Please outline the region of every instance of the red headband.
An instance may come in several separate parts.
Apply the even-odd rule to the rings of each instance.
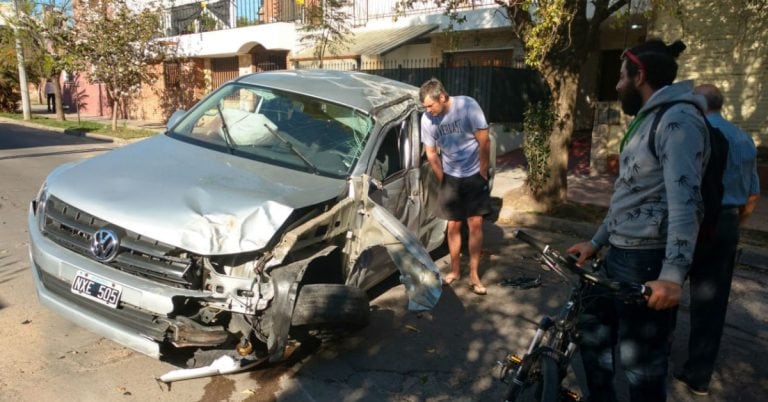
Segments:
[[[627,59],[628,59],[637,66],[640,70],[644,71],[645,67],[641,60],[634,54],[629,50],[625,50],[627,51],[624,51],[623,56]]]

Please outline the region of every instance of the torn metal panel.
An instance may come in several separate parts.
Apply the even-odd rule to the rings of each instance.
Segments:
[[[273,259],[266,265],[271,266],[281,263],[289,253],[320,241],[334,238],[343,234],[348,231],[352,220],[354,217],[354,200],[346,198],[336,204],[328,211],[306,222],[284,234],[279,244],[273,248],[272,253]]]
[[[384,208],[365,196],[364,209],[359,211],[360,225],[352,242],[350,259],[354,261],[367,249],[376,246],[384,246],[401,274],[400,280],[405,286],[409,301],[408,309],[413,310],[425,310],[433,308],[437,303],[442,291],[442,280],[439,272],[434,262],[415,234],[407,229],[402,223]],[[362,189],[361,194],[367,194],[371,180],[365,175],[357,183]]]
[[[364,249],[376,245],[381,245],[385,247],[401,273],[400,280],[405,286],[409,301],[408,308],[415,311],[432,309],[437,303],[442,291],[442,280],[437,267],[416,236],[383,208],[372,202],[367,205],[365,212],[369,219],[364,219],[359,238],[361,242],[360,248]]]

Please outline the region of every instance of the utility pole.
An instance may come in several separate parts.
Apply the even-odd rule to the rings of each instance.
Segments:
[[[31,112],[28,86],[22,44],[19,35],[18,24],[14,24],[15,44],[18,67],[19,75],[19,81],[21,96],[23,119],[26,120],[31,120]],[[20,18],[19,9],[17,0],[13,0],[14,6],[14,10],[16,19]]]

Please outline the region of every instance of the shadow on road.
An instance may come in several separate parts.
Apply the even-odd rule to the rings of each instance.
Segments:
[[[24,126],[10,122],[0,122],[0,150],[18,149],[39,147],[69,145],[96,144],[108,144],[113,143],[111,139],[106,140],[89,137],[84,137],[81,132],[69,130],[63,134],[55,129],[50,129]]]

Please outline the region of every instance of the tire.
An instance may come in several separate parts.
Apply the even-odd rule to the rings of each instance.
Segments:
[[[539,376],[532,371],[536,369],[536,361],[532,364],[526,380],[522,388],[517,396],[513,395],[514,391],[513,386],[509,388],[506,399],[509,401],[528,402],[532,401],[549,402],[555,402],[559,401],[559,386],[558,369],[556,361],[551,357],[540,353],[537,358],[539,367]]]
[[[291,326],[341,326],[357,328],[367,325],[369,321],[369,303],[365,292],[361,288],[335,284],[305,284],[300,289],[295,305],[291,322]]]

